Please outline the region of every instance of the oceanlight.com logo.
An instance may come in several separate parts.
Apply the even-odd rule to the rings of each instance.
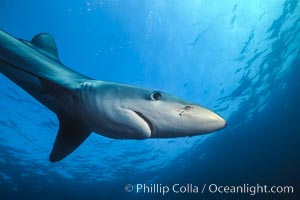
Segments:
[[[165,195],[170,193],[177,194],[202,194],[206,193],[215,194],[247,194],[253,196],[259,194],[294,194],[294,186],[274,186],[262,185],[258,184],[254,185],[244,184],[236,186],[227,186],[214,184],[210,184],[196,185],[191,183],[185,184],[178,184],[178,183],[171,185],[155,184],[147,184],[136,184],[134,185],[128,183],[125,187],[125,192],[133,192],[139,194],[154,194]]]

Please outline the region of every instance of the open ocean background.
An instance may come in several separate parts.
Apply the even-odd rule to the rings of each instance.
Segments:
[[[78,0],[74,1],[0,0],[0,28],[17,37],[29,40],[37,33],[47,32],[53,35],[56,40],[61,61],[73,69],[96,79],[120,82],[164,91],[205,106],[217,112],[227,120],[228,126],[223,130],[208,135],[189,138],[165,139],[155,139],[139,141],[129,140],[114,140],[93,134],[70,156],[58,163],[50,163],[48,159],[58,128],[56,116],[0,73],[0,199],[150,199],[299,199],[300,195],[300,14],[300,2],[296,0],[255,0],[251,1],[221,0],[171,0]],[[256,184],[281,186],[290,185],[294,186],[294,194],[237,195],[223,194],[173,194],[138,194],[134,192],[128,193],[124,190],[125,185],[138,183],[170,185],[177,183],[184,185],[188,183],[201,186],[205,184],[231,185]]]

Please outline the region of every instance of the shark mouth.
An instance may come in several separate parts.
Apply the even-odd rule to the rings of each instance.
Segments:
[[[153,134],[154,130],[154,127],[151,121],[140,112],[136,111],[133,110],[134,113],[136,114],[147,123],[149,127],[152,134]]]

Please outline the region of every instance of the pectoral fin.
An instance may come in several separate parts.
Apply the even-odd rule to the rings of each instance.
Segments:
[[[62,117],[58,116],[59,122],[59,130],[57,135],[55,141],[52,151],[50,155],[50,161],[52,162],[56,162],[61,160],[67,156],[71,153],[78,147],[82,144],[91,133],[91,131],[82,123],[78,120],[66,117]]]

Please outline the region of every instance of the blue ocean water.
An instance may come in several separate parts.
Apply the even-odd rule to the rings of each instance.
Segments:
[[[93,134],[70,156],[58,163],[50,163],[48,159],[58,128],[56,116],[4,76],[0,75],[0,199],[203,199],[298,199],[300,186],[300,148],[299,126],[300,78],[300,6],[298,0],[259,1],[215,0],[209,1],[195,0],[183,1],[175,0],[145,1],[123,0],[33,1],[0,0],[0,28],[17,37],[29,40],[37,33],[47,32],[53,35],[58,46],[60,61],[73,69],[96,79],[120,82],[165,91],[208,107],[222,115],[228,122],[228,126],[223,130],[208,135],[189,138],[163,139],[155,139],[139,141],[129,140],[114,140]],[[206,184],[230,185],[256,184],[281,186],[290,185],[294,187],[294,194],[265,194],[255,195],[221,194],[207,192],[175,194],[125,192],[126,184],[145,184],[149,186],[156,184],[171,186],[177,183],[181,185],[193,184],[200,187]]]

